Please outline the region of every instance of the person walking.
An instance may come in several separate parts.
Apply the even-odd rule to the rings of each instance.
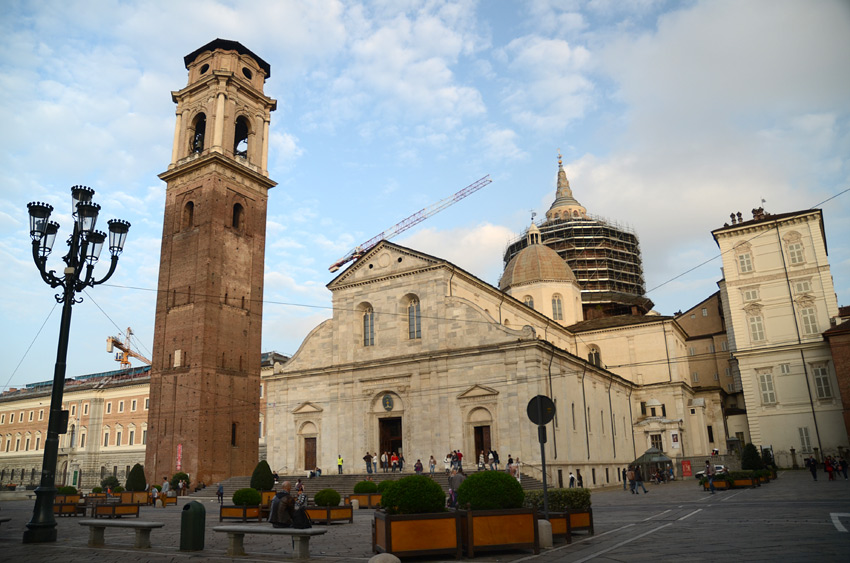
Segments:
[[[378,464],[378,456],[377,452],[373,452],[372,457],[373,471],[376,475],[377,474]]]
[[[422,475],[423,470],[423,466],[420,459],[417,459],[416,463],[414,465],[414,470],[415,474],[420,475]]]
[[[338,467],[338,474],[342,475],[343,473],[343,459],[341,455],[342,454],[338,454],[338,461],[337,459]]]
[[[368,450],[363,458],[364,461],[366,466],[367,474],[371,474],[372,472],[372,457]]]
[[[384,473],[388,472],[388,464],[389,460],[387,452],[386,451],[382,453],[380,458],[381,462],[381,467]]]
[[[495,470],[495,460],[494,451],[490,450],[488,455],[488,459],[489,467],[491,471]]]
[[[713,482],[715,474],[715,468],[711,465],[709,460],[706,460],[705,465],[705,470],[704,474],[708,481],[709,485],[709,489],[711,494],[715,494],[715,488]]]
[[[583,488],[583,478],[579,469],[576,470],[577,488]]]
[[[635,490],[635,472],[633,466],[629,466],[628,473],[627,471],[627,476],[629,483],[629,488],[632,494],[637,494]]]
[[[571,472],[569,473],[568,484],[568,488],[575,488],[576,484],[576,479],[573,473]]]
[[[223,484],[219,483],[216,494],[220,505],[223,504],[223,500],[224,490]]]
[[[452,462],[451,457],[451,453],[447,454],[444,460],[444,467],[445,473],[448,477],[449,473],[450,475]]]
[[[841,456],[839,460],[839,467],[843,475],[845,480],[848,480],[848,463],[844,456]]]
[[[624,491],[626,490],[627,486],[627,472],[626,468],[622,468],[622,475],[623,487]]]
[[[810,471],[812,475],[814,481],[817,481],[817,465],[813,456],[806,459],[805,464]]]
[[[432,477],[435,473],[436,461],[433,455],[431,455],[429,461],[429,472]]]
[[[639,466],[635,468],[635,491],[638,495],[638,488],[642,488],[645,494],[649,491],[644,487],[643,477]]]

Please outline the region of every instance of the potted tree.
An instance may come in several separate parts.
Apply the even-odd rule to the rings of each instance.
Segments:
[[[121,504],[150,504],[150,496],[147,490],[147,484],[142,465],[137,463],[133,467],[128,475],[126,482],[125,491],[121,493]]]
[[[372,533],[373,552],[378,553],[391,553],[399,557],[410,556],[450,554],[457,558],[461,557],[460,520],[458,511],[448,511],[445,506],[446,496],[440,485],[425,475],[412,475],[393,482],[385,481],[384,489],[382,493],[381,509],[375,510]]]
[[[472,474],[463,481],[458,490],[458,505],[467,509],[458,511],[461,515],[461,535],[463,546],[469,557],[474,557],[476,550],[532,549],[535,555],[539,553],[539,540],[537,524],[537,510],[533,507],[523,508],[525,494],[519,482],[507,473],[496,471],[487,471]]]
[[[261,521],[261,510],[260,506],[261,496],[257,490],[252,488],[245,488],[236,490],[232,497],[232,505],[222,505],[220,508],[220,522],[224,519],[238,519],[247,522],[249,518]]]
[[[271,502],[277,492],[274,489],[274,479],[273,474],[266,460],[261,460],[257,465],[253,471],[250,483],[250,487],[258,491],[261,496],[260,504],[261,508],[261,517],[268,517]]]
[[[336,521],[347,521],[353,524],[353,509],[351,505],[340,505],[341,495],[333,489],[328,488],[321,490],[314,495],[314,506],[307,506],[305,509],[310,519],[317,523],[330,523]]]
[[[376,508],[380,505],[381,495],[378,491],[378,485],[371,481],[360,481],[353,487],[353,494],[347,496],[345,500],[345,504],[350,505],[352,500],[357,500],[359,504],[360,508]]]
[[[591,536],[594,532],[593,519],[591,504],[591,490],[583,488],[574,488],[572,489],[549,489],[548,494],[549,518],[552,528],[553,539],[565,539],[569,544],[573,531],[587,531]],[[539,514],[543,506],[543,490],[526,491],[524,506],[537,508]]]

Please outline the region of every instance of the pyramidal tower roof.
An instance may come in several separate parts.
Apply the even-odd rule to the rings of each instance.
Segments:
[[[570,185],[563,167],[562,158],[559,151],[558,158],[558,169],[556,199],[546,213],[547,220],[565,219],[574,218],[586,218],[587,209],[574,198]]]

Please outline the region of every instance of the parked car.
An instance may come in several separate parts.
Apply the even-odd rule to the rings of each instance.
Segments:
[[[715,474],[726,474],[730,471],[725,465],[719,464],[714,464]],[[704,469],[696,473],[696,478],[701,479],[704,475],[705,471]]]

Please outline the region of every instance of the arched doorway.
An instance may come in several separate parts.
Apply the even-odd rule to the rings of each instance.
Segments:
[[[379,455],[384,452],[395,452],[402,456],[405,448],[403,437],[403,404],[400,397],[395,392],[384,392],[377,395],[373,400],[372,411],[377,418],[378,444],[380,451]]]
[[[471,426],[473,432],[474,454],[473,459],[477,460],[480,453],[485,451],[485,457],[492,448],[492,416],[488,410],[484,408],[476,408],[470,412],[468,419],[469,426]]]
[[[305,422],[299,430],[299,434],[302,440],[302,456],[303,462],[302,469],[310,471],[314,470],[317,466],[317,441],[318,433],[316,425],[312,422]]]

